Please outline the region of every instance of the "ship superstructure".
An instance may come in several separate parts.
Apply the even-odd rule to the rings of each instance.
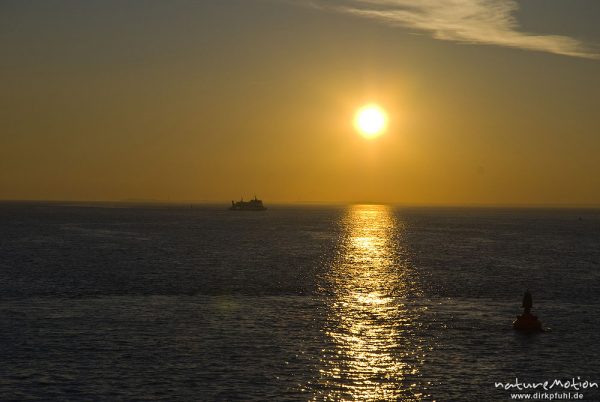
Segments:
[[[239,201],[231,201],[231,205],[230,210],[249,211],[262,211],[267,209],[264,207],[263,202],[255,196],[254,198],[249,201],[244,201],[243,198]]]

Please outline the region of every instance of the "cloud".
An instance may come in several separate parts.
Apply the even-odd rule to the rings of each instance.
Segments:
[[[520,31],[518,22],[514,15],[519,6],[516,0],[334,0],[315,0],[310,5],[372,19],[395,26],[400,26],[430,33],[435,39],[475,44],[493,45],[545,52],[569,56],[594,59],[599,59],[600,55],[578,40],[567,36],[555,35],[537,35]]]

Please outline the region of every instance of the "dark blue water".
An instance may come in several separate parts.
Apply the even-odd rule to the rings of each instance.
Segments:
[[[600,210],[406,209],[375,205],[340,207],[276,207],[260,213],[231,212],[219,207],[30,204],[1,203],[0,216],[0,399],[5,400],[332,400],[394,400],[481,401],[510,400],[510,392],[494,388],[494,382],[535,381],[577,378],[600,381]],[[526,287],[533,293],[534,309],[549,332],[530,336],[515,333],[511,327]],[[600,400],[599,390],[584,390],[585,400]]]

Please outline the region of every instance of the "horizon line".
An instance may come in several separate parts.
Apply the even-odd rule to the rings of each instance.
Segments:
[[[527,209],[537,208],[544,209],[600,209],[600,203],[482,203],[424,203],[393,201],[359,200],[343,201],[286,201],[276,200],[269,205],[287,206],[296,205],[331,206],[372,205],[387,205],[399,207],[447,208],[504,208]],[[179,206],[186,205],[229,205],[229,202],[222,200],[175,200],[141,199],[100,200],[60,199],[0,199],[0,203],[46,203],[85,204],[119,204],[142,205],[175,205]]]

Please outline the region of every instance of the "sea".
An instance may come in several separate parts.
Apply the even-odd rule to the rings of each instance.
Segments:
[[[413,208],[382,205],[315,206],[271,205],[265,212],[227,211],[227,205],[201,205],[2,202],[0,208],[0,400],[145,401],[508,401],[518,394],[552,394],[599,402],[600,396],[600,209]],[[543,323],[545,333],[524,334],[511,329],[527,288],[533,296],[533,312]]]

